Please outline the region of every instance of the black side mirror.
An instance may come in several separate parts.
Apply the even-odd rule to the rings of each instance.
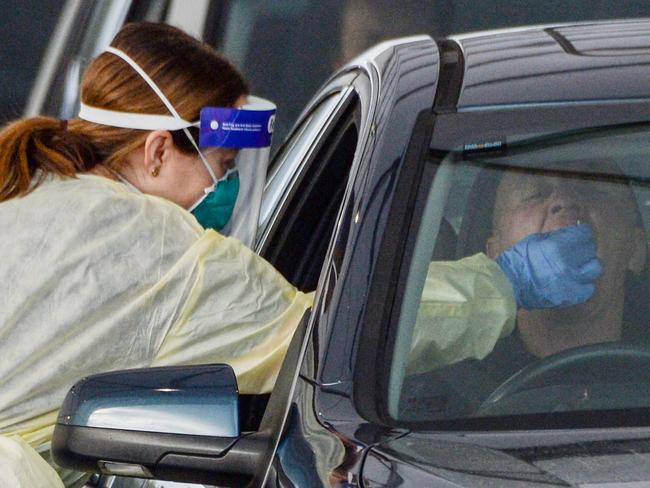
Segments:
[[[81,380],[71,388],[60,411],[52,442],[52,452],[55,462],[61,466],[81,471],[100,472],[106,474],[223,485],[242,486],[252,479],[258,457],[266,443],[259,435],[245,436],[240,435],[237,382],[232,368],[227,365],[203,365],[197,366],[154,368],[120,371],[91,376]]]

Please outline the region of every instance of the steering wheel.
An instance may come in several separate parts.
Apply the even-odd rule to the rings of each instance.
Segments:
[[[525,392],[534,394],[534,390],[563,385],[565,392],[572,392],[575,399],[576,385],[584,387],[584,395],[587,399],[589,385],[616,385],[650,383],[650,348],[616,343],[602,343],[570,349],[539,360],[517,372],[493,391],[477,410],[477,415],[486,416],[507,413],[521,413],[517,408],[518,397],[523,397]],[[528,403],[550,400],[538,394],[536,398],[526,398]]]

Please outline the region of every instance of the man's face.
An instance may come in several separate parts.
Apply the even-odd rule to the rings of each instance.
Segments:
[[[645,238],[638,222],[636,203],[629,187],[625,182],[615,177],[590,177],[586,167],[587,162],[567,168],[573,173],[511,171],[506,173],[498,186],[493,219],[493,236],[488,243],[488,253],[493,258],[525,237],[533,233],[548,232],[579,223],[592,225],[597,247],[597,254],[603,263],[604,271],[598,282],[598,296],[622,289],[627,269],[637,272],[643,267],[645,260]],[[593,165],[591,172],[601,172],[604,168]]]

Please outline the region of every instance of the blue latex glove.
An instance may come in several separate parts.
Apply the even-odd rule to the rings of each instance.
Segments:
[[[596,248],[591,227],[585,223],[563,228],[551,232],[532,234],[521,240],[498,256],[496,261],[512,283],[518,308],[533,309],[563,307],[580,304],[589,299],[595,291],[594,282],[602,272],[602,266],[596,255]]]

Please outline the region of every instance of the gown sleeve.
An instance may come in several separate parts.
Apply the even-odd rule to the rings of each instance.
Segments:
[[[511,284],[496,263],[483,253],[455,261],[439,261],[430,263],[416,320],[407,367],[408,374],[422,373],[469,358],[482,359],[492,351],[498,339],[511,333],[515,328],[516,305]]]
[[[222,236],[208,229],[186,256],[192,263],[183,308],[164,338],[153,362],[153,366],[182,364],[225,363],[233,366],[241,393],[265,393],[271,391],[293,334],[306,310],[312,306],[313,294],[306,294],[297,290],[267,262],[236,240]]]

